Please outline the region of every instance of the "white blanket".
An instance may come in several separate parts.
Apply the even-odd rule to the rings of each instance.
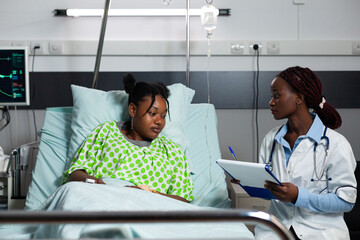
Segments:
[[[215,208],[201,207],[186,203],[153,193],[137,189],[125,187],[123,182],[109,182],[105,185],[95,184],[90,184],[79,182],[70,182],[60,187],[40,208],[40,210],[53,211],[53,210],[70,211],[156,211],[181,210],[189,211],[196,210],[216,210]],[[216,238],[220,239],[229,238],[254,239],[252,234],[243,223],[231,222],[221,222],[217,223],[156,223],[152,224],[148,223],[134,224],[77,224],[55,225],[42,225],[35,231],[34,238],[64,238],[68,239],[87,238],[95,237],[100,238],[144,238],[169,239],[174,238],[178,239],[185,238]]]

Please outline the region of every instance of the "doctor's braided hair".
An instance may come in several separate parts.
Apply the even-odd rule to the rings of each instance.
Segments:
[[[325,125],[332,129],[336,129],[340,127],[342,123],[341,117],[335,108],[327,102],[323,101],[324,97],[322,95],[322,84],[319,78],[313,71],[308,68],[304,68],[297,66],[291,67],[281,72],[278,76],[285,80],[291,87],[295,92],[302,93],[305,97],[305,102],[309,108],[313,108],[315,113],[317,113],[320,118]]]
[[[168,98],[170,96],[170,92],[169,90],[163,83],[159,82],[154,83],[140,82],[136,82],[134,75],[130,74],[126,74],[123,78],[123,82],[125,90],[125,92],[129,94],[128,100],[128,104],[133,103],[137,106],[138,106],[139,102],[143,102],[145,97],[149,96],[153,99],[149,107],[146,112],[148,112],[153,105],[155,101],[155,96],[158,95],[162,96],[165,100],[167,104],[167,111],[170,117],[170,112]]]

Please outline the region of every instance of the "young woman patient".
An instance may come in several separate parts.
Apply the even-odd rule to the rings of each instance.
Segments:
[[[179,145],[163,136],[159,136],[165,125],[165,118],[169,111],[168,102],[169,90],[164,84],[160,83],[137,82],[132,75],[128,74],[123,79],[125,90],[129,95],[128,110],[131,120],[124,122],[111,121],[101,124],[86,138],[73,159],[70,168],[64,172],[64,181],[92,181],[98,184],[104,184],[103,178],[115,178],[127,181],[133,184],[132,187],[159,194],[186,202],[193,200],[193,185],[188,164],[185,156]]]

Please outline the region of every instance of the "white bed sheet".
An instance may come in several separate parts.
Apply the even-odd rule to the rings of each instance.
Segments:
[[[60,187],[40,208],[40,210],[53,211],[126,211],[160,211],[177,210],[190,211],[217,210],[216,208],[202,207],[186,203],[153,193],[132,188],[124,187],[125,182],[112,179],[105,179],[107,185],[90,184],[79,182],[70,182]],[[209,238],[209,237],[221,239],[231,238],[250,239],[254,238],[252,234],[243,223],[230,222],[208,223],[157,223],[151,224],[147,223],[131,224],[94,224],[42,225],[36,231],[34,236],[37,238],[56,238],[71,239],[97,237],[99,238],[112,237],[129,238],[170,239]]]

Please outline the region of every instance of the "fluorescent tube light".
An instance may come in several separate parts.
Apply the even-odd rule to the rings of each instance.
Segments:
[[[184,9],[110,9],[108,15],[111,16],[135,16],[133,17],[140,16],[185,16],[186,14],[186,10]],[[67,12],[67,16],[79,17],[84,16],[102,16],[104,11],[103,9],[67,9],[66,14]],[[200,16],[202,10],[198,9],[190,9],[189,14],[191,16]]]
[[[186,9],[109,9],[108,16],[128,17],[153,16],[162,16],[166,17],[167,16],[186,16]],[[62,16],[83,17],[98,17],[103,15],[104,9],[55,9],[54,12],[55,16]],[[217,9],[217,15],[228,16],[230,15],[230,9]],[[189,16],[201,16],[201,9],[189,9]]]

